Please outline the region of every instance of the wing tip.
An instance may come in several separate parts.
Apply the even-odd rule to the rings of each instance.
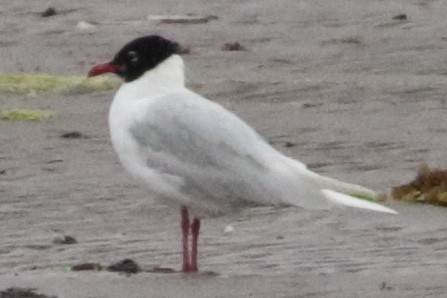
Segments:
[[[391,214],[396,215],[399,213],[392,209],[379,204],[367,201],[360,199],[341,193],[332,190],[326,189],[321,190],[328,201],[340,205],[369,210],[379,212]]]

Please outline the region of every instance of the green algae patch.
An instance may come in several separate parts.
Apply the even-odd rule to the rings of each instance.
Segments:
[[[11,110],[6,110],[0,111],[0,120],[11,121],[32,121],[36,122],[41,121],[45,121],[53,118],[55,114],[53,110],[33,109],[13,109]]]
[[[426,165],[420,166],[420,168],[414,180],[407,184],[400,185],[393,188],[391,194],[392,199],[404,201],[408,202],[432,204],[447,207],[447,170],[435,169],[431,169]]]
[[[55,76],[47,74],[10,74],[0,73],[0,93],[13,94],[26,94],[50,92],[60,92],[68,94],[81,94],[97,92],[102,92],[115,90],[120,86],[121,82],[119,79],[111,76],[100,76],[92,78],[87,78],[84,76]]]

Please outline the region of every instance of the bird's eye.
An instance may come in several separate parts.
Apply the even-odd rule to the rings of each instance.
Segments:
[[[130,62],[135,63],[137,62],[139,58],[138,59],[138,54],[134,51],[129,51],[127,55],[130,61]]]

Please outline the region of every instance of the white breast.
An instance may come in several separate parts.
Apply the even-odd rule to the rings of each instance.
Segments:
[[[109,113],[109,125],[112,144],[122,164],[129,173],[141,183],[159,195],[165,197],[176,197],[177,200],[188,200],[179,196],[178,190],[183,182],[177,178],[164,175],[156,172],[147,166],[145,157],[138,144],[131,134],[131,127],[137,123],[143,121],[148,115],[148,111],[153,100],[168,93],[184,88],[183,61],[181,57],[177,55],[173,55],[158,66],[145,74],[137,80],[123,84],[117,92],[113,100]]]

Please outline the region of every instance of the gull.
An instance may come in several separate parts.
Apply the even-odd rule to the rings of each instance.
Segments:
[[[360,194],[374,196],[375,192],[365,187],[325,177],[311,171],[302,162],[288,157],[275,149],[253,129],[237,116],[220,105],[203,97],[185,87],[184,65],[179,44],[157,35],[151,35],[134,39],[123,47],[110,62],[94,66],[87,75],[91,77],[107,73],[113,73],[125,80],[115,95],[109,111],[109,124],[112,143],[122,165],[131,175],[148,189],[149,194],[164,203],[179,209],[181,214],[183,258],[182,272],[198,272],[197,249],[201,218],[236,213],[244,208],[256,206],[295,206],[307,209],[328,209],[333,205],[341,205],[394,214],[394,210],[381,205],[353,197]]]

